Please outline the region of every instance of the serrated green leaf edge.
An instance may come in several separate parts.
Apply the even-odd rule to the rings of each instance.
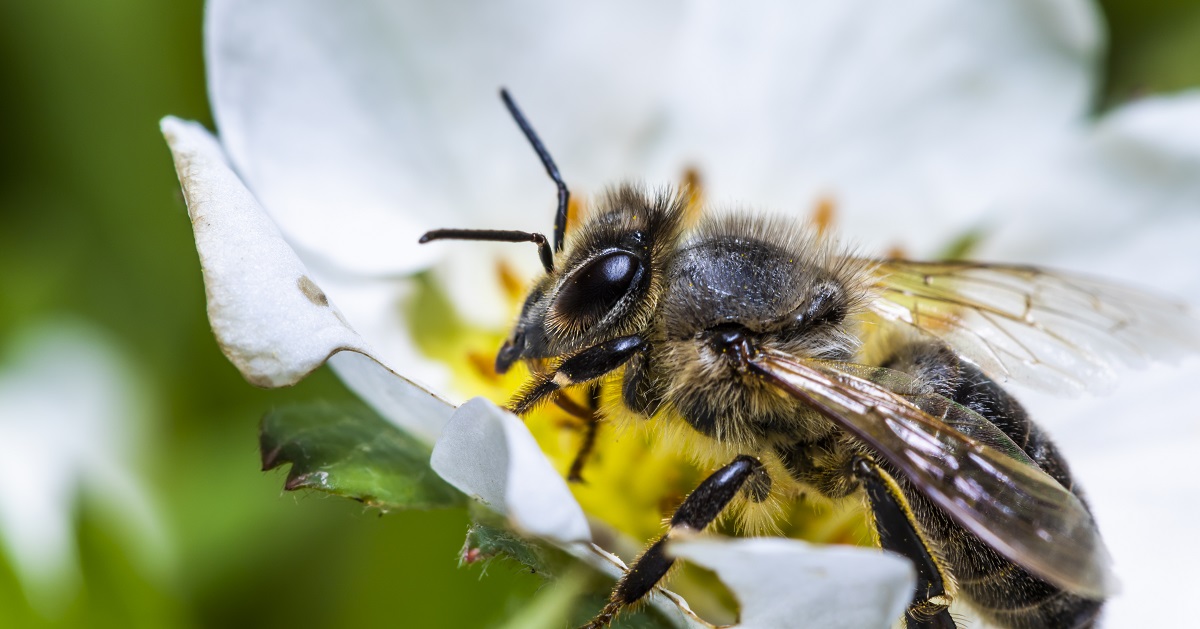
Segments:
[[[259,442],[263,471],[291,464],[284,486],[285,490],[311,489],[356,500],[381,510],[424,509],[462,506],[467,498],[440,478],[429,466],[430,448],[384,419],[364,404],[353,402],[339,403],[317,402],[279,408],[266,414],[261,422]]]

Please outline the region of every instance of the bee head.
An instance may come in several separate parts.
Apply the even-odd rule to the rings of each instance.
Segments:
[[[507,91],[501,90],[502,100],[559,190],[554,223],[553,244],[540,233],[509,230],[443,229],[424,233],[419,243],[448,239],[535,243],[546,275],[538,282],[527,297],[515,327],[497,354],[496,371],[504,374],[517,360],[547,358],[578,350],[599,339],[631,333],[643,325],[651,313],[657,281],[654,271],[665,248],[673,245],[680,228],[684,200],[674,193],[660,193],[651,199],[638,188],[626,185],[609,192],[596,215],[572,232],[571,245],[565,246],[569,193],[551,157]]]
[[[634,186],[623,186],[608,193],[593,216],[573,231],[568,245],[561,256],[562,264],[542,278],[530,292],[511,334],[497,354],[496,369],[502,373],[518,360],[552,357],[573,352],[600,341],[635,332],[646,324],[659,292],[661,259],[678,235],[682,203],[677,195],[667,193],[648,195]]]
[[[567,267],[549,282],[543,281],[528,296],[516,325],[497,355],[496,370],[502,374],[516,361],[523,358],[541,358],[562,353],[565,347],[577,345],[580,338],[593,336],[587,333],[606,328],[628,308],[628,303],[645,292],[646,264],[637,252],[613,247]]]

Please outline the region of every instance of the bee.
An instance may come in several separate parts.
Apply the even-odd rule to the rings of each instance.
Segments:
[[[449,239],[536,243],[546,273],[533,286],[495,363],[501,374],[520,360],[532,364],[534,374],[509,405],[519,416],[568,388],[616,382],[618,410],[652,421],[680,421],[718,450],[736,455],[689,493],[670,519],[670,529],[632,564],[588,629],[598,629],[646,595],[673,566],[665,544],[675,530],[703,530],[734,502],[761,503],[772,494],[814,491],[833,500],[864,496],[880,546],[912,561],[918,580],[904,619],[910,629],[956,628],[948,606],[959,597],[990,622],[1000,627],[1093,627],[1114,587],[1110,558],[1083,494],[1055,445],[997,380],[1014,380],[1060,390],[1083,389],[1113,366],[1200,345],[1189,310],[1166,300],[1092,279],[1025,266],[864,258],[845,253],[833,241],[792,220],[740,213],[691,219],[685,194],[620,185],[567,234],[569,191],[544,146],[506,91],[501,97],[559,190],[552,245],[542,234],[522,231],[445,229],[427,232],[420,242]]]

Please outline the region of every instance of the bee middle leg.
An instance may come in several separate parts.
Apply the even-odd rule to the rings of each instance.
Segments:
[[[956,629],[956,624],[948,611],[949,598],[946,592],[943,572],[916,524],[907,502],[894,480],[873,462],[859,456],[854,462],[854,474],[865,489],[882,548],[902,555],[911,561],[915,568],[917,579],[914,595],[905,615],[906,629]]]
[[[580,629],[601,629],[609,624],[622,609],[635,603],[647,594],[668,572],[676,559],[666,554],[666,544],[673,534],[681,530],[701,531],[714,521],[743,488],[752,500],[760,501],[766,498],[769,489],[770,479],[762,463],[752,456],[741,455],[706,479],[687,496],[670,520],[670,528],[633,563],[611,593],[609,601],[596,617]]]

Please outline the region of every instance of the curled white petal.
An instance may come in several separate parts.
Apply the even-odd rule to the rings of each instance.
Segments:
[[[253,385],[272,387],[294,384],[323,363],[338,349],[367,350],[363,341],[346,323],[315,282],[255,199],[224,161],[222,148],[201,125],[167,117],[162,123],[163,132],[171,148],[193,226],[207,293],[209,319],[223,351]]]
[[[916,579],[911,563],[901,557],[877,550],[842,546],[814,546],[797,540],[777,538],[734,539],[706,536],[693,536],[672,541],[668,548],[670,554],[713,570],[739,601],[741,608],[739,629],[786,629],[800,625],[830,629],[877,629],[890,626],[900,616],[911,599]]]
[[[198,124],[168,117],[162,121],[162,130],[172,150],[193,227],[205,283],[209,320],[223,352],[252,384],[265,387],[293,385],[338,352],[351,351],[361,356],[339,358],[336,363],[347,384],[374,405],[385,417],[432,442],[452,410],[450,404],[400,376],[375,360],[373,350],[349,324],[315,281],[255,198],[225,161],[223,149],[207,131]]]
[[[626,572],[627,566],[620,558],[590,542],[591,534],[586,517],[559,474],[550,464],[521,420],[482,398],[474,398],[461,406],[448,423],[432,454],[431,465],[437,473],[461,491],[476,498],[507,518],[516,530],[550,541],[579,560],[615,580]],[[712,629],[712,625],[700,619],[680,596],[662,588],[654,588],[646,601],[676,626],[686,629]]]
[[[454,413],[434,449],[430,464],[440,476],[465,493],[479,499],[498,512],[507,516],[517,531],[563,543],[591,540],[590,529],[582,509],[572,496],[564,480],[551,465],[522,421],[483,398],[474,398],[464,404]]]
[[[454,406],[434,392],[425,389],[384,366],[372,356],[356,352],[340,352],[329,358],[329,364],[347,386],[386,418],[412,435],[431,445],[436,441],[454,411]]]

